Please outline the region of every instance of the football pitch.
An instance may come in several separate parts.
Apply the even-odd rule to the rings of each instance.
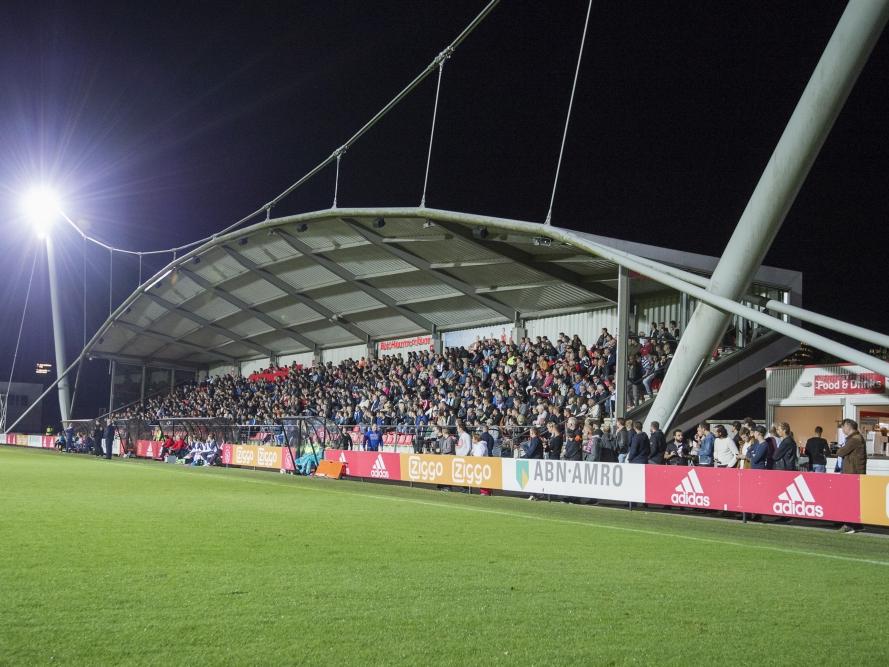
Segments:
[[[0,664],[460,664],[825,664],[888,664],[884,627],[889,610],[889,540],[886,536],[735,522],[694,516],[479,496],[367,483],[300,478],[232,469],[208,469],[0,448]]]

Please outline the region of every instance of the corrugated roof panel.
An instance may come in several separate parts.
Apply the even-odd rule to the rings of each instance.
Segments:
[[[535,289],[515,290],[496,293],[497,298],[520,312],[531,312],[579,306],[583,304],[601,304],[602,300],[595,297],[577,287],[563,283],[559,283]]]
[[[245,268],[221,249],[217,247],[210,250],[202,256],[202,260],[198,265],[191,261],[187,262],[187,269],[199,275],[214,284],[218,284],[247,272]]]
[[[223,335],[211,329],[205,328],[200,328],[182,338],[183,340],[209,349],[223,345],[231,342],[231,338]]]
[[[442,236],[448,232],[434,223],[426,226],[426,220],[421,218],[397,217],[385,217],[386,224],[382,229],[374,231],[389,238],[426,238]]]
[[[342,279],[325,268],[304,257],[300,257],[268,268],[269,271],[298,291],[304,291],[341,283]]]
[[[122,347],[137,335],[130,330],[116,324],[112,324],[108,331],[104,333],[99,342],[93,349],[98,352],[113,353],[119,353]]]
[[[338,326],[330,325],[325,321],[314,324],[305,325],[297,328],[301,333],[320,346],[331,347],[331,346],[348,345],[354,344],[362,342],[346,330]]]
[[[159,297],[178,305],[194,297],[205,290],[188,277],[187,273],[175,271],[157,287],[149,291]]]
[[[198,296],[194,301],[188,304],[188,308],[194,313],[212,322],[240,311],[238,307],[226,300],[212,293],[208,292],[203,295]]]
[[[336,262],[345,269],[359,278],[363,278],[371,276],[381,276],[398,273],[414,271],[414,267],[379,247],[370,245],[362,247],[344,249],[325,254],[328,258]]]
[[[483,247],[458,237],[452,237],[451,239],[433,242],[409,243],[404,244],[403,248],[418,256],[423,258],[430,262],[449,262],[470,261],[499,260],[500,257]]]
[[[126,354],[131,356],[140,357],[150,357],[158,350],[166,344],[163,341],[145,336],[138,336],[129,343],[126,348]]]
[[[379,308],[383,306],[380,302],[364,292],[359,290],[350,284],[334,286],[312,292],[311,298],[335,313],[339,314],[364,311]]]
[[[471,324],[504,319],[500,314],[486,307],[467,297],[460,297],[438,301],[415,304],[411,306],[413,310],[423,315],[441,328],[457,328]]]
[[[262,303],[285,296],[285,292],[261,277],[261,275],[254,273],[250,273],[226,284],[225,287],[226,292],[249,304],[254,304]]]
[[[373,279],[368,281],[399,303],[416,302],[457,296],[461,293],[426,272],[413,272],[411,273],[399,274],[384,278]]]
[[[497,264],[489,266],[479,266],[465,267],[458,269],[447,269],[448,273],[462,280],[479,288],[496,288],[500,289],[515,285],[527,285],[535,283],[551,281],[554,279],[526,266],[514,263],[508,264]]]
[[[160,327],[155,330],[161,333],[178,338],[182,337],[191,332],[201,328],[201,325],[189,319],[177,315],[177,316],[166,318],[163,323],[163,327]]]
[[[308,223],[306,231],[302,232],[296,232],[297,225],[291,225],[287,227],[288,231],[315,250],[328,251],[339,247],[366,243],[366,240],[340,219],[336,218],[326,218],[328,219],[316,220]]]
[[[288,326],[305,323],[317,320],[321,317],[317,311],[302,303],[293,301],[291,296],[268,304],[264,304],[257,309],[273,318],[275,321]]]
[[[258,265],[264,266],[302,255],[285,242],[281,237],[270,233],[265,229],[250,236],[247,244],[238,247],[238,252]]]
[[[145,297],[141,296],[132,304],[130,312],[123,315],[121,319],[134,324],[140,327],[148,327],[151,323],[156,321],[168,313],[167,309]]]
[[[383,309],[351,318],[354,323],[363,330],[367,331],[372,337],[397,337],[425,333],[414,322],[388,309]]]
[[[284,333],[276,331],[273,331],[254,337],[252,341],[268,348],[277,353],[286,352],[291,352],[295,350],[306,350]]]

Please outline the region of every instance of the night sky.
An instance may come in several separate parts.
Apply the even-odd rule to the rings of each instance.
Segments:
[[[120,247],[145,250],[180,244],[208,235],[256,209],[332,152],[425,66],[484,7],[482,0],[417,2],[113,3],[5,2],[0,32],[0,259],[0,381],[7,381],[36,241],[19,214],[19,197],[31,182],[52,183],[63,195],[65,211],[99,237]],[[846,3],[844,2],[595,2],[552,222],[556,225],[630,240],[720,255]],[[504,1],[460,48],[445,67],[427,202],[432,207],[540,221],[545,218],[587,2],[528,3]],[[885,332],[889,327],[885,298],[887,222],[889,214],[889,36],[883,34],[765,261],[804,272],[804,306]],[[419,204],[435,87],[433,76],[342,159],[339,206],[395,206]],[[33,381],[36,361],[54,361],[44,253],[39,255],[16,380]],[[69,360],[82,347],[82,242],[70,229],[58,227],[54,236],[62,262]],[[108,253],[92,248],[87,251],[87,339],[108,314]],[[330,168],[275,209],[275,215],[327,208],[331,205],[334,173]],[[106,365],[94,361],[78,398],[78,417],[107,405]],[[115,306],[137,286],[137,261],[115,256],[113,295]],[[146,261],[146,277],[168,260]],[[46,421],[58,410],[54,393],[47,406]]]

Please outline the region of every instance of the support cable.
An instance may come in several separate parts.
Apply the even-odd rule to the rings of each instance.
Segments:
[[[445,61],[451,56],[451,51],[447,50],[438,55],[438,73],[431,128],[430,133],[423,189],[420,205],[421,208],[425,208],[426,197],[431,160],[431,156],[437,116],[437,112],[439,104],[440,90],[443,71]]]
[[[548,210],[544,224],[549,225],[551,224],[552,211],[559,178],[568,129],[570,121],[578,78],[582,59],[592,6],[592,0],[589,1],[582,38],[569,100],[568,110],[564,127],[551,196]]]
[[[6,399],[4,400],[2,414],[0,417],[0,425],[5,427],[8,411],[9,395],[19,352],[21,339],[29,301],[36,264],[38,253],[35,251],[27,287],[25,302],[13,356],[12,365],[6,390]]]

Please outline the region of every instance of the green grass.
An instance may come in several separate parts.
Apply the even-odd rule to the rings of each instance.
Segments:
[[[816,663],[887,664],[887,648],[881,628],[889,609],[889,539],[879,535],[842,535],[827,531],[704,519],[692,516],[452,494],[385,485],[295,478],[253,471],[196,469],[134,461],[113,461],[0,447],[0,664],[367,664],[616,664]]]

